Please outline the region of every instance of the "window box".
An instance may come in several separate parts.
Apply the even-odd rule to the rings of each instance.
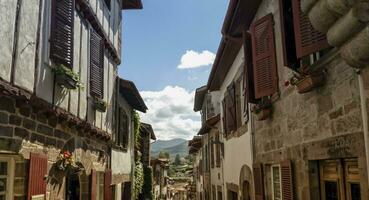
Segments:
[[[268,119],[271,114],[271,109],[269,108],[265,108],[263,109],[262,109],[258,112],[256,114],[256,118],[258,121],[262,121]]]
[[[252,107],[251,111],[256,115],[256,119],[259,121],[262,121],[267,119],[271,116],[272,112],[272,105],[269,99],[263,99],[260,103]]]
[[[106,112],[107,107],[107,103],[102,99],[98,98],[93,98],[93,106],[95,110],[102,112]]]
[[[75,80],[71,75],[65,74],[56,74],[55,80],[58,85],[67,89],[77,89],[78,87],[78,80]]]
[[[323,85],[324,77],[323,73],[316,73],[314,74],[306,75],[296,82],[295,85],[297,89],[300,94],[306,93],[311,91],[315,88],[320,86]]]

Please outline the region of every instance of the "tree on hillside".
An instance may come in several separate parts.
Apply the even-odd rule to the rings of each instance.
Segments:
[[[168,152],[160,151],[159,154],[158,158],[159,157],[160,158],[164,158],[169,159],[170,157],[169,153]]]
[[[174,165],[177,165],[175,166],[181,165],[181,159],[179,154],[177,154],[175,158]]]

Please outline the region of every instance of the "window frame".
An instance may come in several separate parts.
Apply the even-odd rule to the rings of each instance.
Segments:
[[[281,174],[282,174],[281,170],[281,166],[278,164],[274,164],[276,165],[271,165],[271,180],[272,196],[272,200],[282,200],[283,195],[282,192],[282,187]],[[275,197],[275,192],[274,194],[275,189],[274,184],[275,184],[274,177],[275,173],[274,175],[274,171],[273,169],[277,167],[278,168],[279,176],[279,185],[280,193],[280,197],[278,198]]]
[[[21,163],[25,163],[27,161],[16,156],[8,155],[0,155],[0,162],[6,162],[8,163],[7,176],[7,190],[5,193],[6,200],[13,200],[15,196],[14,191],[15,172],[15,167],[17,162]],[[26,198],[27,197],[27,193],[25,193]],[[28,181],[27,184],[28,186]]]
[[[104,183],[105,173],[100,171],[96,171],[96,200],[104,200],[104,185],[105,187]],[[102,199],[99,198],[102,197]],[[102,183],[101,181],[102,179]]]

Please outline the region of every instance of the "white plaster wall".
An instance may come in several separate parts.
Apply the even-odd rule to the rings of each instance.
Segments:
[[[113,148],[111,158],[112,163],[111,165],[112,173],[115,174],[124,174],[129,175],[131,172],[131,154],[126,152],[118,151],[120,150],[114,150]]]
[[[12,1],[6,0],[0,0],[0,20],[1,24],[0,35],[0,53],[1,51],[0,58],[0,77],[6,81],[10,81],[11,68],[13,48],[14,34],[15,21],[16,13],[17,1],[13,0]]]
[[[224,149],[225,153],[223,162],[224,184],[229,183],[233,183],[239,186],[239,179],[242,166],[246,165],[252,168],[252,151],[251,134],[250,132],[251,128],[249,123],[248,131],[239,137],[234,137],[228,140],[224,139]],[[242,70],[244,58],[244,52],[242,47],[237,56],[222,85],[220,89],[220,101],[223,99],[228,85],[242,74]],[[226,187],[223,187],[223,194],[227,195]]]
[[[90,37],[89,39],[90,34],[88,26],[84,23],[82,23],[81,39],[81,43],[80,70],[80,76],[81,82],[84,86],[84,88],[80,89],[79,94],[79,117],[82,119],[87,119],[87,106],[88,108],[87,99],[87,94],[89,90],[88,84],[89,64],[89,43]]]

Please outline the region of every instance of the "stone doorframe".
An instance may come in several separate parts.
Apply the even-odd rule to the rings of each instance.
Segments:
[[[240,191],[239,193],[240,199],[242,199],[243,183],[245,181],[247,181],[249,184],[250,193],[251,199],[254,199],[254,191],[253,178],[251,169],[247,165],[243,165],[241,169],[240,173],[239,184],[241,193]]]

